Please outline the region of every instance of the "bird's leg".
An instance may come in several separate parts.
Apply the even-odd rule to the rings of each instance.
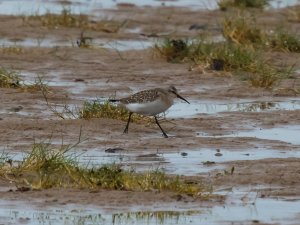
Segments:
[[[156,116],[154,116],[156,124],[158,125],[162,132],[164,137],[167,138],[168,138],[168,136],[164,131],[160,125],[158,121]]]
[[[128,133],[128,129],[131,118],[131,117],[133,113],[131,112],[129,112],[129,115],[126,127],[125,128],[123,133]]]

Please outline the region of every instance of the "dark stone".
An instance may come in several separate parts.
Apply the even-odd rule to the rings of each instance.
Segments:
[[[224,60],[220,59],[212,59],[212,61],[210,65],[210,68],[213,70],[219,71],[223,71],[224,69],[224,64],[225,64]]]
[[[77,78],[73,81],[78,82],[84,82],[84,79],[78,78]]]
[[[27,187],[25,187],[21,186],[23,187],[19,187],[18,186],[17,191],[23,192],[26,192],[31,190],[31,188]]]
[[[107,153],[114,153],[126,150],[122,148],[109,148],[104,151]]]
[[[203,30],[207,28],[207,25],[203,24],[192,24],[189,28],[189,30]]]
[[[184,152],[182,152],[181,155],[182,156],[184,157],[188,155],[188,153]]]
[[[203,162],[203,164],[208,166],[211,165],[215,164],[215,162],[213,161],[205,161],[207,162]]]

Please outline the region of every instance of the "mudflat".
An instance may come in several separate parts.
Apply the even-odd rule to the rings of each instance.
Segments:
[[[294,71],[290,77],[269,88],[260,88],[251,86],[250,82],[228,72],[214,70],[198,67],[189,62],[170,63],[158,55],[153,46],[120,50],[113,43],[147,43],[152,46],[160,39],[169,36],[176,38],[195,38],[202,32],[209,30],[214,37],[222,34],[221,23],[225,12],[217,11],[198,11],[187,8],[165,7],[139,7],[124,4],[113,10],[99,10],[99,15],[108,15],[120,24],[127,19],[126,25],[116,32],[108,30],[112,27],[100,30],[89,28],[83,33],[95,41],[89,48],[78,47],[77,43],[83,30],[79,27],[69,27],[59,26],[51,28],[43,26],[40,21],[32,20],[22,16],[10,16],[0,15],[0,28],[1,38],[9,40],[11,48],[19,48],[18,52],[3,46],[0,50],[0,67],[17,71],[23,80],[30,83],[40,76],[49,87],[47,98],[39,91],[22,90],[15,88],[0,88],[0,141],[3,151],[13,155],[31,151],[33,143],[49,141],[55,146],[76,142],[80,132],[85,140],[73,150],[80,153],[118,158],[114,154],[106,153],[106,149],[121,149],[119,156],[130,156],[130,160],[121,163],[143,170],[162,168],[166,173],[175,174],[211,185],[213,191],[207,199],[200,199],[189,196],[182,196],[169,192],[158,192],[154,191],[142,192],[111,190],[62,189],[31,190],[24,192],[16,191],[15,185],[4,178],[0,178],[1,200],[21,200],[43,207],[73,204],[103,206],[105,210],[128,209],[137,205],[151,206],[175,204],[182,209],[202,207],[210,207],[224,204],[226,196],[220,196],[217,191],[235,187],[265,187],[257,198],[288,198],[293,201],[299,200],[300,192],[300,161],[299,157],[300,145],[300,100],[299,96],[300,80],[300,53],[277,51],[267,51],[268,58],[278,65],[294,65]],[[82,106],[84,101],[104,100],[113,96],[124,97],[141,90],[174,85],[182,96],[192,103],[190,107],[179,99],[166,115],[161,124],[170,137],[164,139],[155,123],[131,123],[128,134],[121,133],[127,123],[120,120],[105,118],[81,119],[72,117],[63,119],[54,114],[50,105],[58,111],[62,111],[64,105],[68,105],[75,111]],[[300,24],[283,19],[288,9],[272,9],[256,12],[256,19],[261,26],[271,27],[280,22],[294,30],[299,30]],[[202,160],[201,152],[209,152],[211,157],[203,156],[207,161]],[[189,29],[195,24],[205,26],[201,29]],[[169,155],[176,157],[179,164],[170,161]],[[35,44],[25,45],[24,40]],[[51,48],[43,43],[52,43]],[[193,156],[198,161],[190,161]]]

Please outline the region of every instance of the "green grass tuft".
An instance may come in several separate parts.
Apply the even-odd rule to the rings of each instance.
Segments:
[[[300,40],[299,35],[289,33],[289,32],[279,29],[273,34],[273,35],[269,37],[269,42],[272,48],[277,49],[283,51],[293,52],[300,53]]]
[[[222,64],[221,68],[225,71],[229,71],[242,79],[248,80],[253,87],[259,87],[268,88],[276,84],[281,80],[288,77],[291,72],[291,68],[279,69],[269,63],[263,58],[263,54],[256,50],[249,48],[228,43],[218,43],[220,44],[213,43],[199,42],[195,47],[195,51],[193,54],[193,60],[196,64],[201,65],[210,65],[210,68],[215,67],[214,64],[216,61]]]
[[[114,105],[108,101],[101,102],[97,101],[85,101],[82,108],[79,112],[79,118],[87,119],[96,118],[108,118],[121,120],[126,121],[128,120],[129,113],[126,109],[119,106]],[[148,123],[153,122],[151,121],[153,120],[148,117],[137,114],[133,114],[131,119],[135,122],[140,123]]]
[[[218,1],[218,5],[220,9],[220,10],[224,11],[231,7],[244,8],[257,8],[262,9],[270,4],[269,3],[270,0],[220,0]]]
[[[7,167],[0,163],[0,176],[11,182],[15,183],[18,188],[40,189],[44,189],[57,187],[70,188],[107,189],[116,190],[147,191],[169,191],[196,196],[200,196],[205,190],[204,186],[195,183],[191,184],[186,182],[178,176],[169,176],[158,170],[138,173],[133,170],[124,170],[121,165],[114,164],[91,168],[80,164],[78,156],[71,153],[71,151],[80,141],[80,140],[74,145],[63,145],[59,148],[52,148],[50,143],[35,143],[30,153],[26,155],[22,161],[17,165]]]
[[[157,52],[169,62],[176,63],[184,61],[184,59],[188,57],[190,50],[190,45],[187,40],[178,39],[166,38],[160,43],[156,43],[154,46],[154,50]]]

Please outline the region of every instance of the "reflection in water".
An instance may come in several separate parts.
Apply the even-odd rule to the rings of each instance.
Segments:
[[[133,212],[114,214],[112,216],[112,224],[116,225],[123,224],[182,224],[181,221],[186,220],[188,216],[190,216],[194,214],[200,214],[199,212],[195,211],[182,212],[178,211],[156,211],[152,212],[146,211],[142,211],[138,212]]]
[[[255,103],[247,104],[237,104],[237,108],[241,109],[240,110],[240,111],[253,112],[262,111],[274,108],[280,108],[280,104],[279,103],[269,102],[253,102]]]
[[[192,103],[189,105],[182,105],[185,103],[180,102],[176,102],[170,109],[167,113],[167,117],[175,118],[184,117],[193,117],[197,115],[202,113],[207,114],[213,114],[225,112],[260,112],[264,111],[287,110],[300,110],[300,99],[293,99],[291,100],[284,101],[278,102],[261,101],[249,102],[240,102],[236,103],[232,102],[217,102],[209,101],[211,102],[195,101],[189,101]],[[239,100],[242,101],[244,100]]]
[[[197,210],[183,211],[174,210],[174,203],[170,203],[169,207],[165,205],[166,211],[153,211],[153,206],[144,211],[135,211],[111,213],[107,213],[97,206],[65,205],[60,205],[54,208],[45,206],[43,210],[30,208],[33,205],[27,203],[12,201],[0,200],[0,221],[4,224],[59,225],[104,225],[108,224],[117,225],[158,225],[162,224],[167,225],[206,225],[229,224],[242,223],[246,221],[258,221],[261,223],[273,223],[285,225],[297,224],[297,215],[300,209],[300,201],[296,199],[289,200],[282,197],[274,199],[260,197],[260,189],[256,190],[245,190],[237,188],[233,188],[230,192],[226,191],[219,191],[218,194],[225,195],[227,199],[224,204],[207,207],[198,205]],[[140,208],[145,206],[135,206],[136,209]]]
[[[274,158],[287,158],[291,157],[300,158],[300,151],[294,150],[293,151],[287,150],[275,150],[263,148],[246,149],[230,151],[232,150],[220,149],[218,153],[214,148],[208,149],[200,148],[202,149],[194,149],[190,150],[186,149],[182,152],[169,152],[145,155],[147,154],[138,155],[134,153],[126,151],[121,153],[106,153],[98,149],[92,149],[80,155],[80,162],[84,164],[88,164],[92,166],[96,166],[114,163],[121,164],[123,168],[132,169],[136,171],[146,171],[159,169],[169,174],[185,175],[189,175],[191,176],[212,171],[217,169],[221,170],[225,169],[223,163],[244,160],[258,160]]]
[[[190,225],[196,224],[197,220],[193,221],[192,217],[201,215],[199,211],[144,211],[132,212],[116,213],[112,214],[108,213],[97,213],[95,209],[91,210],[79,210],[81,209],[66,210],[59,208],[43,211],[31,209],[26,211],[22,209],[15,210],[3,209],[0,208],[0,222],[9,222],[12,224],[20,224],[18,223],[37,225],[47,224],[52,225],[88,225],[92,224],[103,225],[110,224],[114,225],[137,224],[157,225],[162,224],[185,224],[184,221],[189,221]]]

